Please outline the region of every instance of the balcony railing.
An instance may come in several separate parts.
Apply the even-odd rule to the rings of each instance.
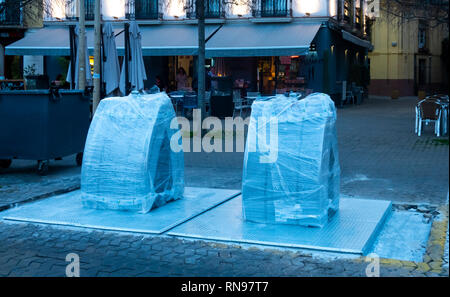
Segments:
[[[160,11],[159,2],[161,1],[155,0],[127,0],[126,7],[126,18],[131,19],[136,19],[140,20],[145,19],[158,19],[162,18],[162,14]]]
[[[94,20],[95,8],[95,1],[93,0],[84,0],[85,8],[85,19],[88,20]]]
[[[223,1],[222,0],[205,0],[204,3],[205,7],[204,14],[205,18],[221,18],[225,17],[225,10],[223,6]],[[187,16],[189,18],[196,18],[195,0],[191,0],[188,7]]]
[[[345,0],[344,3],[344,11],[343,20],[350,23],[352,16],[352,8],[351,1],[347,0]]]
[[[224,16],[224,11],[222,7],[222,1],[220,0],[208,0],[206,1],[205,2],[205,18],[219,18]]]
[[[76,1],[72,0],[67,0],[65,3],[65,13],[66,19],[71,20],[73,20],[77,18],[77,14]]]
[[[360,29],[361,29],[362,24],[361,11],[361,10],[358,6],[355,10],[355,28]]]
[[[5,0],[0,0],[0,26],[4,25],[7,26],[18,26],[22,24],[22,11],[20,6],[17,1]]]
[[[70,20],[74,20],[78,18],[77,4],[77,0],[67,0],[65,4],[65,11],[66,19]],[[94,20],[95,8],[95,1],[93,0],[84,0],[85,10],[85,20],[90,21]]]
[[[260,0],[254,2],[254,6],[252,11],[253,17],[285,17],[291,15],[291,10],[289,6],[289,0]]]

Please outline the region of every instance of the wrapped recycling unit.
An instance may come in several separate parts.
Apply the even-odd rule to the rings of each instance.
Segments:
[[[316,93],[301,99],[279,95],[265,99],[255,101],[252,106],[252,111],[249,126],[244,161],[243,181],[242,192],[244,216],[246,220],[259,223],[282,224],[290,224],[306,226],[323,227],[327,222],[339,209],[339,195],[340,173],[336,129],[336,110],[333,102],[327,94]]]
[[[184,160],[183,151],[175,152],[171,149],[170,142],[173,136],[179,130],[170,128],[170,124],[175,115],[170,99],[165,93],[146,95],[133,93],[126,97],[115,97],[102,100],[97,109],[88,133],[84,152],[81,181],[81,196],[84,207],[103,209],[125,210],[145,213],[168,202],[182,197],[184,189]]]

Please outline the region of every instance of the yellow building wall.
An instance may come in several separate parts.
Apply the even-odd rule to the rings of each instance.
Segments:
[[[418,20],[406,20],[398,18],[381,10],[380,17],[376,19],[372,27],[372,43],[374,47],[373,51],[369,53],[371,73],[371,83],[369,87],[369,94],[389,96],[397,92],[401,96],[414,95],[416,89],[414,84],[418,74],[418,59],[422,58],[426,59],[426,79],[429,86],[438,85],[446,81],[445,71],[441,61],[442,41],[445,37],[448,37],[448,29],[444,24],[433,28],[432,23],[427,33],[429,54],[423,55],[418,52],[418,32],[419,24]],[[414,66],[416,59],[416,69]],[[416,70],[416,77],[414,72]]]

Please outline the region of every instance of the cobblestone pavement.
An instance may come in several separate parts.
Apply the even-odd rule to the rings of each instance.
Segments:
[[[0,168],[0,210],[6,209],[19,203],[50,196],[54,194],[65,192],[76,189],[80,187],[80,167],[76,166],[75,155],[64,157],[61,161],[50,160],[48,176],[39,176],[36,172],[36,161],[20,160],[13,160],[10,168],[6,169]]]
[[[415,113],[414,108],[416,98],[405,98],[398,100],[372,100],[367,104],[340,110],[338,121],[338,137],[342,170],[341,193],[351,196],[415,203],[429,203],[439,205],[445,204],[449,187],[449,151],[448,138],[446,144],[441,144],[433,134],[432,126],[425,127],[424,132],[420,138],[415,135],[414,130]]]
[[[0,276],[65,276],[66,266],[66,256],[70,253],[76,253],[80,260],[80,276],[281,276],[366,276],[366,269],[370,263],[358,258],[354,259],[318,258],[304,252],[280,250],[262,247],[242,247],[211,242],[187,240],[162,236],[143,236],[135,234],[81,230],[70,230],[38,225],[0,223]],[[394,265],[381,264],[380,276],[448,276],[448,270],[441,273],[423,272],[419,267]]]
[[[146,236],[113,232],[103,232],[84,229],[65,229],[43,225],[0,223],[0,276],[65,276],[65,258],[68,253],[75,252],[80,256],[82,276],[275,276],[364,276],[367,263],[357,259],[340,259],[316,257],[303,251],[276,250],[263,247],[241,247],[210,242],[185,240],[164,236]],[[398,100],[370,100],[364,104],[338,110],[338,136],[342,171],[341,192],[348,196],[378,199],[389,199],[397,202],[445,204],[448,191],[448,137],[446,145],[436,141],[429,126],[420,138],[414,135],[414,98],[405,98]],[[49,176],[41,177],[34,173],[35,162],[13,160],[12,168],[0,171],[0,205],[12,205],[24,200],[78,187],[80,168],[74,166],[74,156],[50,164]],[[186,186],[202,186],[240,189],[243,153],[186,153],[185,158]],[[421,263],[402,263],[398,261],[386,261],[381,264],[380,276],[429,276],[448,275],[448,266],[441,271],[431,272],[427,265],[424,270]]]

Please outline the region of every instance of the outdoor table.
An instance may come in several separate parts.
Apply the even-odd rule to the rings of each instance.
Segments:
[[[184,94],[180,94],[172,95],[169,94],[169,97],[177,101],[182,100],[184,98]]]
[[[182,91],[178,91],[176,92],[172,92],[168,94],[169,96],[170,97],[174,99],[184,98],[182,97],[184,97],[184,93],[186,93]]]
[[[172,102],[175,108],[175,112],[177,115],[178,105],[183,103],[184,96],[184,92],[183,91],[179,91],[177,92],[173,92],[168,94],[171,99]]]

